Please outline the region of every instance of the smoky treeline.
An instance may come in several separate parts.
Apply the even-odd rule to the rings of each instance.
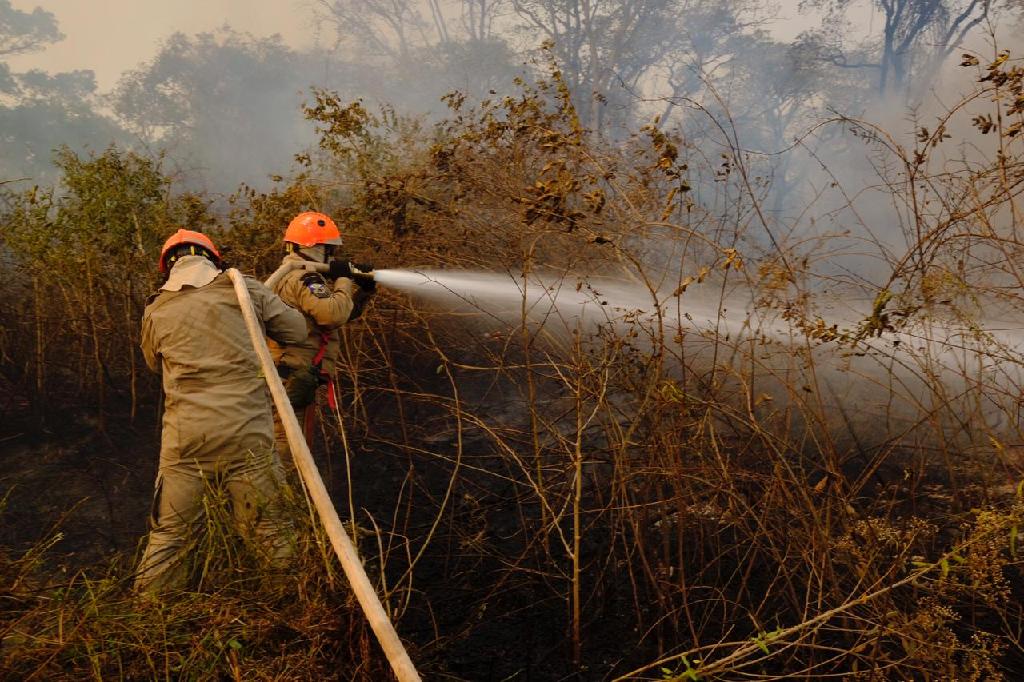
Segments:
[[[52,180],[6,186],[0,230],[0,446],[7,455],[1,512],[22,522],[0,525],[0,668],[14,678],[385,679],[387,668],[299,489],[292,503],[299,538],[296,565],[284,576],[257,562],[214,516],[193,542],[192,590],[141,608],[129,593],[136,540],[143,532],[157,457],[160,391],[138,351],[139,322],[163,238],[181,225],[208,230],[233,266],[265,278],[280,262],[282,229],[299,210],[325,210],[343,227],[347,256],[379,267],[506,275],[522,301],[497,313],[471,291],[439,303],[382,286],[361,319],[343,328],[339,409],[321,405],[313,444],[322,472],[389,614],[426,680],[1017,679],[1024,668],[1020,527],[1024,522],[1021,335],[1024,70],[1011,50],[959,48],[966,34],[1013,10],[986,4],[881,3],[879,33],[851,43],[842,4],[817,7],[826,22],[785,45],[758,29],[767,6],[660,2],[321,2],[308,5],[337,50],[317,55],[235,33],[171,37],[155,61],[125,75],[114,92],[72,97],[84,123],[103,121],[125,137],[86,153],[69,142],[50,157]],[[59,29],[47,14],[7,14],[12,51],[56,39]],[[27,89],[42,77],[12,73],[8,113],[42,104]],[[261,127],[291,120],[296,143]],[[596,315],[574,316],[569,300],[585,300]],[[215,190],[203,174],[212,168],[230,184]],[[94,559],[83,563],[82,528]]]
[[[724,141],[694,109],[729,110],[740,147],[765,155],[783,151],[832,111],[857,117],[868,111],[888,111],[904,133],[903,113],[951,90],[941,77],[958,47],[989,32],[996,21],[1008,28],[1017,21],[1016,5],[988,0],[914,0],[910,2],[818,0],[782,8],[766,0],[645,0],[641,2],[537,0],[310,0],[293,5],[308,21],[309,46],[286,45],[281,38],[235,32],[228,16],[222,29],[196,35],[168,34],[151,58],[124,72],[114,87],[102,92],[88,68],[65,73],[17,72],[0,63],[0,135],[0,180],[39,184],[59,177],[52,158],[59,145],[98,153],[111,144],[143,153],[167,152],[181,184],[227,194],[243,182],[265,189],[273,177],[294,171],[293,157],[315,141],[300,108],[318,87],[429,122],[444,112],[439,98],[455,90],[472,102],[511,93],[518,77],[529,81],[544,71],[545,45],[559,67],[584,127],[613,140],[654,119],[662,130],[680,129],[713,154]],[[0,2],[0,57],[42,50],[63,39],[57,17],[42,10],[22,11]],[[811,158],[772,157],[772,191],[777,212],[799,205],[788,194],[816,172]],[[781,10],[801,29],[785,42],[772,36]],[[829,148],[833,157],[843,139],[809,140],[809,148]]]

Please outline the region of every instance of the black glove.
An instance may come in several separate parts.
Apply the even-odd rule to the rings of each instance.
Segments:
[[[333,280],[341,277],[352,278],[352,264],[346,260],[334,260],[329,263],[328,277]]]
[[[373,265],[362,263],[357,264],[342,260],[330,261],[330,269],[328,273],[330,279],[335,279],[342,277],[353,279],[361,289],[365,292],[371,293],[375,291],[376,283],[373,274]]]
[[[376,281],[372,270],[372,266],[367,266],[368,270],[360,272],[353,272],[352,278],[364,293],[369,294],[373,294],[376,289]],[[355,266],[362,271],[362,266]]]

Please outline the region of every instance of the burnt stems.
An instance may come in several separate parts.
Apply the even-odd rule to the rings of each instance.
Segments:
[[[618,144],[600,140],[582,127],[560,73],[470,110],[453,94],[448,118],[434,128],[321,91],[306,112],[322,138],[300,173],[271,192],[240,191],[217,233],[234,265],[266,275],[279,259],[279,232],[291,214],[310,207],[326,211],[343,223],[351,258],[390,267],[488,271],[572,293],[543,308],[531,292],[497,312],[481,297],[423,299],[384,287],[361,319],[346,328],[337,378],[343,400],[337,413],[322,405],[315,451],[336,503],[350,518],[362,556],[424,676],[463,679],[702,679],[822,677],[989,679],[1021,670],[1018,535],[1024,513],[1017,419],[1019,347],[1008,323],[1020,318],[1017,225],[1020,74],[1003,57],[980,68],[979,90],[910,146],[861,121],[836,120],[886,173],[881,189],[894,211],[870,207],[894,227],[883,241],[864,233],[832,235],[767,217],[749,154],[730,144],[716,157],[653,124]],[[151,221],[140,220],[141,244],[111,234],[100,251],[65,230],[100,212],[86,182],[72,193],[13,196],[4,234],[19,296],[4,299],[4,379],[37,410],[52,417],[74,401],[93,411],[97,362],[108,371],[107,415],[130,409],[110,395],[155,402],[154,383],[136,378],[124,355],[137,335],[124,308],[141,293],[161,226],[207,214],[207,204],[161,192]],[[197,667],[179,666],[180,675],[272,676],[274,646],[302,652],[306,674],[372,651],[337,582],[337,570],[310,542],[301,580],[256,574],[255,580],[300,590],[246,605],[220,584],[203,583],[218,599],[180,602],[166,644],[170,651],[192,636],[182,610],[193,609],[219,628]],[[19,608],[0,615],[8,669],[52,674],[56,660],[69,671],[149,670],[140,648],[110,646],[103,658],[83,656],[80,632],[103,632],[103,621],[81,609],[80,628],[65,637],[25,637],[27,631],[56,631],[60,610],[16,589]],[[85,257],[90,268],[119,266],[133,285],[72,287],[63,261]],[[962,118],[978,120],[968,142],[992,154],[958,165],[945,156],[948,131]],[[103,184],[113,198],[133,186],[130,173]],[[849,275],[851,244],[872,273]],[[226,571],[249,569],[242,558],[221,552]],[[728,116],[706,116],[730,140]],[[56,362],[58,341],[76,361]],[[360,674],[371,680],[380,660],[374,657]],[[242,636],[232,623],[264,623]],[[849,202],[837,215],[862,209],[839,188]],[[25,558],[3,564],[24,574]],[[60,599],[81,595],[74,580]],[[43,559],[32,570],[54,579]],[[51,316],[69,319],[52,335]]]

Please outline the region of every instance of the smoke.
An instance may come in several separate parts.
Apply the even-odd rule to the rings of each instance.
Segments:
[[[23,3],[36,24],[3,23],[7,33],[41,36],[17,55],[7,55],[9,72],[22,73],[39,66],[70,71],[101,69],[89,92],[62,108],[55,103],[41,113],[39,93],[23,87],[8,100],[5,133],[33,143],[5,147],[5,175],[45,180],[51,148],[66,143],[77,149],[98,150],[110,143],[167,151],[187,186],[228,193],[244,182],[262,190],[294,170],[293,156],[313,145],[312,129],[300,110],[313,86],[339,91],[347,99],[390,104],[398,113],[431,118],[443,111],[440,96],[457,89],[472,101],[516,93],[515,77],[527,77],[553,58],[571,91],[583,122],[613,140],[656,114],[663,129],[678,127],[695,147],[728,149],[731,143],[764,157],[753,164],[772,182],[765,196],[768,212],[783,225],[801,215],[804,224],[829,216],[844,229],[850,216],[834,217],[837,199],[822,199],[822,187],[835,181],[854,195],[875,180],[871,163],[844,134],[825,129],[807,137],[806,132],[834,112],[869,118],[904,135],[909,102],[923,121],[942,97],[928,97],[939,82],[942,93],[957,92],[963,81],[948,79],[948,58],[937,71],[930,60],[938,46],[923,34],[891,80],[888,91],[879,95],[873,43],[878,22],[866,22],[863,3],[844,19],[866,35],[858,42],[836,38],[837,15],[816,5],[790,19],[776,37],[763,29],[777,13],[769,4],[731,0],[677,0],[643,4],[626,13],[624,3],[598,3],[587,17],[575,17],[554,0],[364,3],[345,0],[253,8],[251,2],[144,9],[127,2],[112,17],[58,2]],[[110,51],[100,32],[130,21],[141,27]],[[716,119],[713,125],[692,110],[695,104]],[[544,37],[554,37],[547,54],[538,51]],[[812,200],[820,205],[810,216],[804,210]],[[822,163],[838,177],[821,174]],[[28,134],[29,124],[46,134]],[[120,67],[108,60],[118,54]]]
[[[9,177],[45,178],[46,144],[98,149],[110,142],[168,152],[182,188],[230,193],[242,182],[263,190],[294,171],[293,155],[308,150],[314,142],[312,125],[300,109],[312,86],[338,91],[346,99],[392,104],[398,113],[430,118],[442,108],[438,98],[452,87],[462,89],[470,100],[516,94],[515,77],[555,62],[584,123],[615,145],[625,132],[657,117],[657,127],[680,134],[698,207],[723,222],[734,222],[743,246],[755,255],[770,255],[777,247],[807,261],[808,276],[820,290],[850,288],[869,301],[917,236],[898,184],[907,181],[894,146],[911,156],[923,127],[933,132],[947,110],[976,85],[978,70],[956,67],[960,50],[993,51],[978,24],[961,48],[952,41],[936,45],[933,31],[908,42],[913,49],[881,80],[875,23],[866,25],[864,40],[836,37],[837,16],[822,11],[803,19],[807,29],[782,41],[759,28],[771,9],[765,4],[719,0],[677,0],[641,6],[632,15],[616,3],[603,4],[582,21],[572,21],[558,2],[404,2],[384,4],[339,1],[291,6],[287,39],[231,30],[230,23],[261,30],[241,16],[216,17],[229,25],[215,31],[167,34],[154,55],[123,71],[112,88],[99,89],[95,80],[24,72],[4,112],[5,136],[34,142],[5,146],[4,171]],[[946,123],[947,140],[930,152],[934,171],[995,156],[993,142],[977,133],[967,111]],[[63,16],[86,19],[57,10],[39,15],[35,32],[45,36],[27,50],[40,56],[60,42],[56,26],[72,37],[80,27],[60,24]],[[543,35],[561,36],[542,53],[538,49]],[[1000,46],[1017,46],[1016,36],[1000,37]],[[52,94],[73,85],[74,96]],[[46,134],[27,134],[30,123]],[[960,16],[946,11],[944,22]]]

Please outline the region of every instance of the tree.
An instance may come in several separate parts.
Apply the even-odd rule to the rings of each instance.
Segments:
[[[476,41],[484,41],[490,39],[494,36],[494,28],[495,22],[507,4],[507,0],[461,0],[461,11],[462,25],[470,39]]]
[[[612,121],[620,123],[626,120],[633,104],[633,95],[642,77],[679,45],[679,28],[683,13],[683,4],[674,0],[639,0],[632,2],[617,0],[511,0],[515,11],[522,22],[520,31],[541,35],[550,46],[571,93],[583,124],[601,133]]]
[[[827,66],[818,60],[806,59],[800,46],[774,42],[763,36],[751,36],[730,64],[730,75],[738,81],[730,90],[730,98],[725,104],[740,135],[741,147],[762,153],[748,160],[759,173],[772,179],[768,192],[770,202],[766,206],[778,220],[784,218],[790,210],[807,205],[812,188],[807,178],[815,167],[805,155],[803,147],[791,148],[794,143],[811,125],[816,115],[825,114],[829,107],[843,108],[842,95],[848,84],[829,78]]]
[[[13,8],[9,0],[0,0],[0,56],[8,56],[37,50],[48,44],[61,41],[64,37],[58,29],[58,24],[53,14],[37,7],[31,12],[24,12]]]
[[[376,58],[385,58],[391,62],[403,65],[409,64],[413,52],[418,48],[427,47],[448,40],[447,28],[441,8],[435,0],[428,2],[437,36],[437,41],[429,36],[429,25],[422,15],[415,0],[319,0],[320,15],[335,26],[336,44],[354,40],[354,55]]]
[[[659,116],[662,127],[673,120],[673,115],[680,104],[692,100],[700,100],[710,81],[727,84],[730,90],[743,94],[750,93],[750,85],[758,93],[763,85],[760,81],[750,79],[750,69],[761,63],[764,51],[774,49],[774,44],[756,29],[761,22],[757,3],[744,0],[723,0],[719,2],[694,2],[687,5],[682,13],[676,45],[661,63],[654,67],[659,82],[651,94],[659,96],[664,104]],[[771,78],[781,78],[783,73],[771,73]]]
[[[258,185],[273,172],[289,169],[293,154],[312,137],[301,116],[302,90],[314,80],[312,62],[283,45],[279,36],[261,39],[225,28],[216,33],[206,33],[191,37],[178,33],[167,39],[156,58],[123,75],[113,94],[113,108],[125,125],[148,145],[164,147],[178,163],[188,166],[201,181],[218,190],[229,191],[240,181]]]
[[[27,178],[37,183],[50,182],[56,178],[57,170],[52,163],[53,151],[62,144],[79,152],[86,150],[99,151],[113,143],[125,141],[127,137],[124,131],[112,120],[96,112],[92,106],[94,88],[89,71],[91,88],[85,90],[86,98],[75,100],[69,95],[76,89],[65,84],[47,88],[36,85],[14,106],[0,108],[0,178],[9,179]],[[57,79],[71,74],[58,74]]]
[[[664,103],[662,122],[666,120],[678,101],[696,95],[717,68],[732,59],[761,20],[758,15],[762,5],[756,0],[643,0],[637,3],[618,0],[510,0],[520,20],[519,33],[534,36],[540,34],[552,47],[552,52],[572,95],[584,125],[601,134],[627,124],[638,109],[641,100],[658,100]]]
[[[509,0],[455,0],[445,3],[440,0],[374,0],[366,2],[351,0],[320,0],[317,5],[319,17],[334,27],[336,45],[347,45],[344,55],[336,53],[332,67],[345,66],[352,74],[353,82],[364,97],[379,99],[402,108],[423,112],[437,106],[440,98],[449,91],[456,90],[477,102],[493,91],[507,91],[523,70],[516,54],[498,31],[497,23]],[[367,61],[375,67],[367,74]],[[449,21],[457,14],[460,21]]]
[[[50,159],[57,145],[65,144],[78,151],[90,148],[97,150],[124,138],[123,133],[113,121],[97,112],[95,105],[96,85],[94,72],[86,70],[49,74],[36,69],[22,74],[12,72],[6,63],[0,63],[0,94],[6,95],[4,104],[0,106],[0,179],[14,179],[25,176],[41,183],[52,178],[56,171]],[[54,15],[37,7],[31,13],[13,9],[9,0],[0,0],[0,56],[19,54],[41,49],[49,44],[63,39]]]
[[[802,41],[817,46],[821,58],[841,68],[867,70],[876,74],[873,78],[880,96],[896,93],[909,98],[917,96],[950,54],[959,47],[970,32],[988,17],[992,6],[991,0],[872,0],[883,18],[877,34],[862,43],[847,45],[846,14],[852,5],[851,0],[828,0],[822,4],[830,15],[823,30],[804,35]]]

